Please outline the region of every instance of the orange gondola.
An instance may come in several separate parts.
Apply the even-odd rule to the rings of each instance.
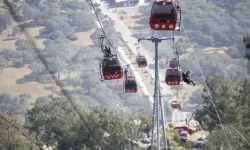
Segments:
[[[176,101],[172,101],[171,103],[171,107],[174,109],[181,109],[181,107],[180,103],[179,103]]]
[[[125,90],[125,92],[128,93],[136,93],[138,90],[137,84],[135,78],[135,77],[128,76],[126,80],[125,81],[125,86],[124,84]]]
[[[151,29],[156,30],[171,30],[180,31],[181,19],[181,8],[178,0],[155,0],[152,7],[151,11],[151,15],[149,19],[150,20],[149,22]]]
[[[145,67],[147,67],[147,61],[145,57],[146,56],[140,55],[139,54],[136,58],[136,61],[138,65],[140,68]]]
[[[101,78],[101,81],[105,80],[109,80],[120,79],[123,77],[123,69],[118,59],[118,55],[116,54],[112,54],[110,49],[111,48],[104,45],[104,39],[107,38],[103,35],[102,35],[99,37],[100,41],[101,49],[104,54],[103,59],[100,61],[99,66]]]
[[[174,68],[170,68],[166,70],[166,74],[165,81],[167,85],[178,85],[182,82],[181,81],[182,78],[180,70],[178,68],[172,69]]]
[[[115,55],[114,57],[108,58],[104,58],[100,64],[100,70],[101,74],[104,79],[104,80],[108,80],[121,79],[123,76],[123,68],[122,68],[118,59]]]

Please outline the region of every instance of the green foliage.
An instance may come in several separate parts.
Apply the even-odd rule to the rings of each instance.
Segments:
[[[218,110],[217,110],[222,120],[222,122],[226,128],[226,133],[233,148],[238,148],[240,145],[242,149],[250,149],[249,145],[244,141],[241,138],[229,125],[232,125],[239,130],[240,133],[249,141],[249,137],[250,133],[248,127],[249,129],[249,107],[250,97],[249,93],[250,85],[250,80],[249,78],[242,81],[235,78],[227,78],[209,77],[207,81],[208,87],[210,91],[212,98],[208,97],[208,90],[204,89],[205,93],[203,97],[205,101],[204,109],[200,109],[196,110],[195,117],[201,124],[202,122],[203,127],[207,127],[210,132],[216,129],[216,132],[212,132],[215,133],[211,135],[211,139],[210,148],[212,149],[216,148],[215,145],[218,146],[225,145],[222,147],[228,147],[226,143],[224,135],[223,130],[219,124],[220,123],[218,119],[213,105],[211,101],[215,104]],[[227,125],[224,123],[230,123]],[[207,112],[209,109],[210,113]]]
[[[189,42],[182,30],[180,34],[176,33],[176,35],[180,35],[180,39],[176,42],[177,48],[183,49],[184,53],[193,51],[195,53],[196,57],[193,56],[193,54],[187,55],[181,55],[181,67],[184,71],[187,68],[193,71],[193,76],[195,81],[199,82],[202,78],[200,72],[199,67],[196,62],[198,62],[201,68],[203,74],[206,78],[210,75],[214,75],[226,77],[234,76],[238,76],[240,78],[244,78],[248,76],[248,71],[244,68],[246,68],[248,64],[242,57],[245,57],[245,49],[242,43],[242,35],[250,29],[249,26],[244,28],[240,21],[239,21],[241,17],[230,14],[235,11],[240,11],[239,3],[243,10],[245,10],[244,14],[245,13],[249,12],[248,5],[248,1],[246,5],[247,6],[243,6],[244,1],[234,2],[235,6],[228,9],[224,7],[221,8],[211,3],[206,3],[206,1],[198,1],[189,0],[181,2],[182,12],[182,24],[184,25],[190,41],[192,45],[191,48]],[[148,16],[150,15],[151,5],[146,6],[141,6],[139,11],[143,14],[139,16],[143,19],[137,22],[146,28],[148,28]],[[225,53],[222,54],[217,52],[211,53],[207,53],[202,50],[205,47],[221,47],[225,47]],[[167,54],[164,53],[164,60],[172,55]],[[170,46],[169,50],[173,49]]]
[[[138,118],[141,122],[140,127],[141,125],[140,129],[141,128],[143,132],[149,132],[152,127],[152,121],[147,117],[143,115],[139,114]]]
[[[12,17],[8,14],[10,13],[0,13],[0,33],[2,33],[7,27],[11,22]]]
[[[248,36],[244,36],[243,41],[247,49],[246,52],[246,56],[250,61],[250,35],[246,35]]]
[[[51,144],[58,142],[58,149],[81,149],[85,147],[92,149],[98,145],[102,147],[102,149],[123,149],[126,147],[130,147],[133,149],[139,146],[133,141],[136,141],[141,137],[144,126],[137,125],[133,123],[135,118],[134,117],[128,118],[123,116],[119,116],[115,113],[111,111],[105,110],[102,112],[95,109],[87,113],[83,108],[79,108],[81,113],[85,112],[84,118],[87,121],[85,125],[80,119],[75,112],[75,110],[71,108],[68,102],[61,98],[54,98],[52,101],[45,104],[41,104],[35,105],[35,107],[28,111],[27,115],[28,121],[25,127],[30,130],[34,135],[38,139],[46,143]],[[143,116],[139,116],[143,123],[150,124],[147,118]]]
[[[30,141],[25,138],[18,130],[6,122],[4,120],[0,119],[0,145],[1,149],[8,150],[20,150],[29,149]],[[12,116],[12,117],[5,115],[2,112],[1,115],[5,117],[9,121],[16,124],[16,126],[21,127],[20,122],[18,119],[18,117]]]
[[[78,36],[74,34],[72,35],[68,35],[67,38],[72,41],[74,41],[78,40]]]
[[[0,111],[1,113],[5,113],[9,115],[24,115],[28,109],[29,108],[28,99],[29,97],[30,99],[30,95],[28,95],[24,94],[17,97],[14,97],[7,94],[1,94],[0,97]]]
[[[3,73],[3,69],[8,68],[10,64],[9,63],[8,59],[5,57],[1,55],[0,56],[0,67],[1,75]]]
[[[212,3],[208,3],[205,1],[199,1],[187,0],[180,3],[182,10],[182,22],[192,42],[196,43],[200,46],[205,47],[210,47],[214,46],[219,47],[224,46],[231,47],[232,51],[228,51],[229,55],[234,58],[240,58],[244,57],[244,51],[242,51],[241,42],[241,36],[250,30],[249,21],[249,8],[250,2],[244,1],[226,2],[224,3],[229,4],[223,7],[217,6]],[[146,6],[141,6],[139,10],[142,14],[141,17],[143,18],[138,23],[142,24],[143,26],[148,27],[148,16],[150,15],[151,5]],[[183,47],[182,45],[179,46]]]
[[[28,1],[20,4],[15,3],[18,11],[18,15],[24,20],[26,21],[23,26],[26,28],[40,26],[46,27],[40,31],[40,35],[35,38],[45,38],[44,44],[45,48],[40,50],[41,54],[45,59],[47,63],[46,65],[52,70],[55,77],[64,83],[65,87],[69,87],[68,93],[75,98],[89,104],[89,106],[100,106],[100,109],[107,108],[118,109],[113,107],[113,104],[128,105],[126,106],[134,105],[137,111],[147,114],[152,113],[148,110],[150,103],[145,101],[146,97],[144,97],[140,91],[138,95],[133,95],[123,96],[122,92],[123,82],[119,80],[106,83],[99,81],[99,63],[98,58],[102,58],[102,54],[100,48],[95,46],[85,47],[77,46],[70,43],[78,38],[75,34],[77,32],[84,32],[95,27],[95,23],[94,14],[90,12],[91,8],[88,3],[81,1],[63,1],[59,2],[45,1],[37,1],[34,3]],[[0,69],[2,70],[8,67],[22,67],[27,64],[32,73],[24,76],[24,78],[18,80],[18,83],[25,83],[34,81],[44,83],[54,83],[54,80],[38,58],[34,50],[29,41],[19,39],[16,43],[17,50],[4,50],[0,52],[0,58],[4,58],[0,60]],[[114,48],[125,43],[113,27],[114,22],[109,20],[99,12],[99,16],[111,43],[112,43]],[[94,44],[99,43],[97,36],[103,34],[101,30],[97,29],[95,33],[91,35]],[[62,95],[62,93],[56,91],[52,91],[52,94]],[[71,89],[72,85],[75,89]]]

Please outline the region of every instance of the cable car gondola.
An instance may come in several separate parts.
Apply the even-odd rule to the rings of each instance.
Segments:
[[[100,43],[103,54],[104,52],[104,57],[100,62],[99,67],[101,76],[101,80],[110,80],[119,79],[123,77],[123,69],[118,59],[118,58],[117,54],[112,54],[110,48],[110,47],[104,46],[103,41],[105,37],[106,36],[100,36],[99,39],[100,39]]]
[[[135,78],[135,77],[128,76],[126,80],[125,81],[125,86],[124,84],[125,90],[125,92],[128,93],[136,93],[138,90],[137,84]]]
[[[150,20],[149,23],[152,30],[171,30],[180,31],[181,19],[181,9],[178,0],[155,0],[152,7],[151,11],[151,15],[149,19]]]
[[[180,103],[179,103],[176,101],[172,101],[171,103],[171,107],[174,109],[181,109],[181,107]]]
[[[108,80],[121,79],[123,76],[123,68],[122,68],[118,59],[116,56],[114,56],[110,58],[104,58],[101,63],[100,66],[100,68],[101,74],[104,79],[104,80]]]
[[[167,85],[179,85],[181,81],[181,76],[182,78],[180,70],[177,68],[173,69],[175,68],[170,68],[166,70],[166,74],[165,81]]]
[[[145,57],[146,56],[140,55],[139,54],[136,58],[136,61],[138,65],[140,68],[143,67],[147,67],[147,61]]]

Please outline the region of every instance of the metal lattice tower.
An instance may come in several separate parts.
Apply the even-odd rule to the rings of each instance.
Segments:
[[[138,38],[138,42],[142,41],[140,40],[145,40],[152,41],[155,45],[155,81],[154,96],[153,111],[152,124],[151,143],[151,150],[153,150],[155,142],[157,145],[157,150],[163,150],[161,149],[167,150],[167,145],[165,129],[165,118],[163,100],[162,101],[161,91],[159,77],[159,68],[158,49],[158,45],[161,41],[166,40],[173,40],[174,43],[174,37],[172,32],[169,32],[168,37],[163,37],[160,35],[162,37],[156,37],[152,36],[154,35],[153,33],[151,37],[146,37]],[[163,136],[163,142],[160,134],[160,128],[162,124]],[[162,148],[161,145],[162,141],[164,144],[164,146]],[[155,136],[155,129],[156,131],[156,139]]]

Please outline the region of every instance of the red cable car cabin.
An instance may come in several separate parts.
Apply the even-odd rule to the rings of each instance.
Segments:
[[[145,57],[146,56],[140,55],[139,54],[136,58],[137,63],[140,68],[143,67],[147,67],[147,61]]]
[[[167,85],[179,85],[181,81],[181,73],[178,68],[174,69],[172,68],[170,68],[166,70],[166,74],[165,81]]]
[[[155,0],[151,10],[151,15],[149,19],[150,20],[149,22],[151,29],[156,30],[173,30],[180,31],[181,17],[181,9],[178,0]]]
[[[119,79],[123,77],[123,70],[117,57],[115,55],[114,57],[108,58],[104,58],[101,64],[100,65],[100,69],[102,73],[102,75],[104,78],[104,80],[108,80]]]
[[[174,109],[181,109],[181,107],[180,103],[179,103],[176,101],[172,101],[171,103],[171,107]]]
[[[132,77],[128,76],[127,79],[126,81],[125,79],[125,92],[130,93],[136,93],[138,90],[137,84],[135,78],[136,77]]]
[[[179,70],[179,66],[180,66],[178,58],[172,58],[171,60],[170,58],[169,64],[169,68],[178,68]]]

